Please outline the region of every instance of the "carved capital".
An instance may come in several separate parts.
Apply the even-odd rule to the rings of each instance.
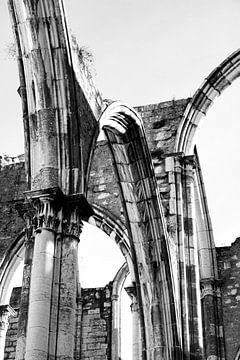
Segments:
[[[95,213],[87,201],[83,194],[76,194],[68,196],[64,195],[59,188],[49,188],[49,189],[29,191],[25,193],[27,201],[18,204],[17,209],[24,218],[26,223],[26,237],[30,242],[34,230],[35,231],[41,231],[41,229],[46,229],[57,233],[61,233],[64,236],[71,236],[79,238],[82,230],[83,224],[82,220],[89,220],[87,219]]]
[[[218,279],[208,278],[207,279],[203,279],[200,281],[201,293],[201,299],[202,299],[209,295],[212,296],[216,297],[220,297],[221,295],[220,286],[220,282]]]
[[[133,283],[133,285],[131,285],[127,287],[124,288],[127,293],[132,300],[134,296],[135,298],[136,296],[136,287]]]
[[[36,216],[32,219],[35,223],[35,228],[38,229],[47,229],[52,230],[56,232],[58,232],[59,225],[62,219],[61,218],[61,211],[60,211],[56,208],[54,203],[54,199],[53,199],[49,197],[43,197],[36,200],[34,202],[34,206],[36,209]]]
[[[50,188],[50,189],[31,191],[26,192],[25,195],[28,203],[31,208],[31,213],[30,211],[24,215],[27,222],[35,231],[39,229],[46,229],[54,231],[58,232],[58,230],[62,215],[61,212],[61,204],[63,196],[62,192],[57,188]]]
[[[133,284],[127,287],[125,287],[125,290],[131,299],[132,300],[131,307],[131,311],[134,312],[138,312],[139,310],[139,305],[137,299],[137,293],[135,284]]]
[[[77,211],[77,209],[75,209],[75,211],[68,216],[69,217],[63,219],[62,222],[62,232],[63,236],[67,236],[79,238],[80,235],[82,231],[83,223],[80,216],[78,216]]]

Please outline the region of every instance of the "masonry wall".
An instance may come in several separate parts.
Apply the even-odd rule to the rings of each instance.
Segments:
[[[5,351],[4,360],[10,360],[15,359],[16,353],[17,334],[18,330],[19,309],[20,307],[21,287],[16,287],[18,288],[14,288],[10,299],[10,304],[12,308],[16,311],[16,316],[10,316],[9,319],[9,324],[6,336],[5,347]]]
[[[111,360],[111,332],[112,314],[111,291],[111,286],[107,286],[103,288],[82,289],[82,321],[81,328],[82,332],[81,339],[81,359],[88,360],[96,359],[97,360]]]
[[[140,106],[136,108],[143,120],[146,132],[147,139],[153,161],[154,168],[169,229],[171,225],[169,213],[169,186],[168,175],[165,170],[165,158],[174,151],[174,141],[181,118],[188,102],[187,100],[170,101],[158,104]],[[222,283],[222,301],[226,351],[228,360],[233,360],[240,346],[239,336],[240,332],[240,242],[238,238],[231,247],[218,248],[217,253],[219,276]],[[82,324],[80,349],[84,358],[88,359],[93,352],[99,352],[99,360],[110,358],[110,328],[111,324],[110,289],[85,289],[84,294],[84,301],[82,305]],[[25,225],[15,208],[16,199],[24,199],[24,191],[28,190],[25,175],[24,163],[8,165],[0,169],[0,261],[8,251],[21,233]],[[113,170],[112,158],[106,141],[100,141],[96,148],[90,172],[87,197],[89,202],[97,204],[104,209],[105,213],[109,213],[119,220],[124,222],[123,211],[121,203],[121,196],[118,185],[118,181]],[[14,358],[17,318],[11,319],[7,338],[5,359]]]
[[[5,167],[0,170],[0,261],[6,252],[6,251],[17,238],[23,229],[24,227],[24,221],[19,215],[15,208],[14,200],[19,198],[23,198],[23,192],[27,190],[27,186],[25,172],[25,165],[23,162],[17,164],[9,165]]]
[[[221,283],[222,302],[223,318],[226,353],[226,360],[234,360],[240,347],[240,336],[239,338],[240,330],[240,238],[237,238],[235,242],[229,247],[223,247],[217,248],[217,256],[219,276]]]
[[[82,310],[78,322],[77,335],[80,335],[80,339],[77,339],[77,343],[80,345],[80,349],[76,349],[76,355],[80,355],[81,360],[107,360],[111,360],[111,334],[112,312],[112,302],[111,298],[112,292],[112,288],[110,284],[103,288],[98,288],[82,289],[81,293],[82,297],[77,300],[81,303]],[[4,360],[10,360],[15,359],[16,353],[16,348],[18,329],[18,325],[21,291],[21,287],[13,289],[10,301],[10,304],[16,312],[16,317],[9,316],[9,324],[6,336]]]
[[[166,216],[168,212],[169,189],[168,180],[168,175],[165,171],[165,157],[174,151],[174,144],[177,130],[185,109],[188,103],[189,99],[167,101],[162,103],[149,105],[139,106],[135,108],[143,120],[147,141],[152,157],[156,177],[161,194]],[[106,141],[100,141],[96,147],[90,172],[90,176],[87,195],[89,203],[94,203],[106,209],[113,215],[124,222],[123,211],[121,203],[121,196],[119,191],[118,182],[113,170],[112,158]]]

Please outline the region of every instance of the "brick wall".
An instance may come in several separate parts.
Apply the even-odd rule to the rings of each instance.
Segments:
[[[6,360],[15,359],[16,351],[17,336],[18,326],[19,311],[20,303],[21,291],[21,287],[19,287],[13,289],[12,294],[10,300],[10,304],[12,308],[16,311],[16,316],[14,317],[10,316],[9,319],[9,324],[6,336],[5,347],[5,351],[4,360]]]
[[[111,334],[112,312],[112,306],[111,299],[112,289],[110,284],[103,288],[98,288],[82,289],[82,296],[81,300],[82,306],[82,312],[80,322],[81,331],[77,330],[77,334],[81,334],[80,348],[80,355],[82,360],[107,360],[111,359]],[[9,316],[9,324],[6,336],[4,360],[10,360],[15,359],[16,354],[16,350],[18,327],[18,323],[20,303],[21,293],[21,287],[13,289],[10,301],[10,304],[17,314],[15,317]]]
[[[16,239],[25,226],[22,218],[18,214],[15,208],[14,199],[19,198],[23,198],[23,192],[27,190],[24,163],[19,163],[7,166],[6,166],[0,170],[0,258],[1,260],[6,251]]]
[[[240,331],[240,238],[237,238],[235,242],[229,247],[223,247],[217,248],[217,256],[219,275],[221,282],[222,301],[223,319],[225,338],[226,354],[226,359],[231,360],[235,359],[236,354],[240,347],[240,341],[239,337]]]
[[[174,151],[174,144],[179,124],[189,99],[176,100],[156,104],[140,106],[135,108],[140,115],[143,121],[149,148],[152,156],[156,177],[161,194],[164,207],[167,210],[169,198],[168,175],[165,171],[165,155]],[[118,218],[124,222],[124,220],[118,184],[118,181],[114,173],[111,155],[106,141],[100,141],[95,150],[90,175],[88,187],[88,202],[93,202],[105,208]]]
[[[111,359],[111,326],[112,318],[111,295],[111,286],[106,286],[105,288],[87,289],[82,290],[83,305],[82,312],[82,325],[81,348],[81,359],[88,360],[104,360]]]

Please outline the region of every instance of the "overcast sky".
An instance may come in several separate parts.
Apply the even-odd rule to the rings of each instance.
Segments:
[[[96,82],[104,98],[119,99],[133,105],[141,105],[192,96],[211,71],[240,46],[239,30],[240,26],[240,0],[119,0],[65,0],[70,26],[77,37],[80,46],[86,46],[91,50],[95,58]],[[240,195],[238,180],[240,175],[238,155],[240,151],[238,110],[240,86],[238,79],[215,103],[204,121],[199,136],[199,150],[214,228],[216,244],[230,244],[240,233]],[[0,151],[15,155],[23,152],[23,142],[20,100],[16,92],[18,85],[18,75],[15,61],[8,59],[7,49],[12,40],[9,18],[7,11],[7,0],[0,0],[0,68],[1,81],[0,94],[1,116]]]

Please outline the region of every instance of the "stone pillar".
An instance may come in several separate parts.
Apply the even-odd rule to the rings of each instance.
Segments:
[[[171,235],[174,240],[176,257],[175,261],[176,265],[175,281],[176,283],[176,295],[178,307],[179,325],[179,335],[182,349],[185,355],[186,360],[189,358],[189,354],[190,344],[188,326],[188,320],[189,316],[187,302],[187,290],[186,286],[187,279],[185,261],[185,248],[184,243],[185,239],[184,234],[184,223],[183,190],[183,175],[182,154],[176,153],[166,158],[165,167],[168,174],[168,181],[170,186],[169,213],[168,225],[171,232]]]
[[[120,309],[120,300],[119,295],[113,293],[112,298],[112,345],[111,354],[112,360],[118,360],[120,356],[121,342],[121,338],[120,313],[119,315]]]
[[[35,223],[36,223],[30,287],[30,297],[29,301],[27,330],[25,360],[43,359],[61,359],[72,360],[74,356],[76,321],[78,265],[78,248],[79,238],[82,227],[82,218],[87,218],[92,214],[92,210],[82,195],[64,196],[58,189],[54,188],[43,191],[34,191],[27,193],[27,197],[31,199],[36,209]]]
[[[76,309],[77,307],[77,291],[78,283],[77,285],[78,263],[78,248],[79,238],[83,224],[80,219],[79,220],[74,210],[71,214],[70,219],[63,224],[62,241],[61,266],[60,279],[59,304],[58,305],[57,350],[56,352],[57,358],[62,359],[70,360],[74,358],[75,342]]]
[[[30,287],[30,296],[28,318],[25,360],[42,359],[47,359],[51,344],[51,341],[49,344],[49,332],[51,320],[51,313],[52,291],[52,287],[54,276],[54,260],[55,254],[56,232],[57,228],[55,226],[54,217],[53,198],[48,193],[39,197],[37,213],[38,222],[35,234],[35,239]]]
[[[181,153],[176,153],[166,159],[166,171],[168,172],[170,188],[169,213],[169,227],[178,253],[177,266],[177,276],[179,284],[179,295],[177,299],[178,303],[181,325],[181,333],[183,353],[184,359],[190,359],[194,356],[201,360],[202,356],[201,352],[202,335],[199,330],[201,327],[201,307],[198,298],[200,294],[198,257],[197,250],[197,241],[195,219],[194,184],[195,176],[195,156],[185,156]]]
[[[223,334],[223,324],[221,312],[221,302],[220,281],[212,279],[201,279],[201,297],[203,317],[204,348],[204,355],[206,359],[210,359],[217,360],[225,359],[225,354]]]
[[[26,222],[25,235],[25,247],[24,262],[23,275],[21,295],[21,300],[19,316],[18,325],[17,341],[16,354],[16,360],[24,360],[25,356],[26,340],[27,327],[28,317],[29,295],[30,289],[30,285],[31,271],[33,251],[34,242],[33,231],[32,216],[27,211],[24,216]]]
[[[139,360],[142,358],[141,343],[141,338],[140,333],[141,335],[140,326],[139,307],[136,295],[136,291],[135,286],[130,286],[125,288],[125,289],[127,293],[130,297],[132,301],[131,307],[132,319],[132,360]]]
[[[5,344],[6,334],[8,327],[9,324],[8,320],[10,315],[15,317],[16,313],[13,308],[9,305],[0,305],[0,359],[3,359],[4,357],[4,352]]]
[[[202,334],[200,333],[201,315],[201,305],[199,299],[200,293],[199,269],[197,247],[196,224],[194,190],[195,169],[196,165],[195,156],[186,156],[183,158],[184,166],[184,178],[183,182],[184,196],[184,216],[185,258],[187,281],[186,285],[188,300],[189,322],[190,353],[190,358],[192,356],[202,357],[202,351],[201,347],[202,341]]]

